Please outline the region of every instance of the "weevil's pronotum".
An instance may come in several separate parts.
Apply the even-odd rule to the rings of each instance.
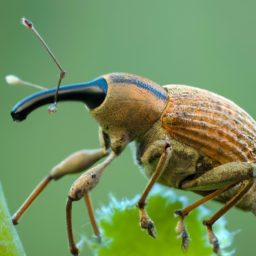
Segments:
[[[58,87],[65,73],[51,53],[61,72],[59,83],[57,89],[44,90],[21,101],[14,107],[11,113],[14,121],[22,121],[34,110],[55,100],[55,104],[49,109],[50,113],[56,111],[57,96],[59,101],[80,101],[84,103],[88,111],[99,125],[99,135],[102,148],[95,150],[86,150],[78,152],[70,156],[51,170],[50,174],[43,180],[13,217],[13,223],[16,224],[24,212],[37,196],[52,179],[57,180],[67,174],[80,172],[89,169],[77,179],[71,187],[69,192],[66,206],[67,224],[70,252],[74,255],[78,255],[79,251],[74,242],[71,219],[71,211],[73,202],[84,198],[95,235],[100,239],[100,233],[94,215],[89,193],[98,183],[104,171],[113,160],[118,157],[128,145],[132,144],[136,163],[149,178],[149,182],[137,204],[140,215],[140,226],[148,231],[149,235],[156,238],[156,230],[153,222],[148,215],[145,209],[147,196],[153,186],[157,182],[167,186],[179,189],[192,191],[203,196],[203,198],[185,208],[174,212],[180,219],[176,228],[182,239],[182,247],[185,251],[189,245],[188,235],[184,223],[184,218],[195,208],[211,199],[224,203],[221,209],[203,222],[207,229],[209,241],[212,245],[215,253],[220,255],[220,247],[217,239],[212,229],[213,224],[233,206],[252,213],[256,216],[256,188],[254,181],[256,174],[255,164],[256,158],[256,122],[242,109],[231,101],[208,91],[184,85],[166,85],[162,87],[150,80],[139,76],[125,73],[116,73],[104,75],[86,83]],[[105,161],[90,169],[93,164],[107,156]],[[24,18],[25,25],[34,31],[32,24]]]

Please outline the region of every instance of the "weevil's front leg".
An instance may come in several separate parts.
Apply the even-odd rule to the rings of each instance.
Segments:
[[[57,180],[67,174],[71,174],[80,172],[84,171],[92,166],[96,162],[109,154],[108,151],[107,139],[104,135],[100,129],[100,140],[103,148],[92,150],[85,150],[79,151],[73,154],[68,157],[63,161],[52,169],[49,175],[45,178],[43,180],[35,189],[19,209],[12,217],[12,221],[14,225],[17,225],[19,220],[28,208],[42,191],[48,184],[52,180]]]
[[[149,235],[154,238],[157,238],[157,232],[155,226],[153,222],[148,215],[145,209],[146,203],[146,199],[149,193],[153,186],[157,181],[159,177],[160,177],[171,154],[171,148],[169,143],[165,141],[164,150],[160,158],[155,171],[152,176],[149,182],[141,196],[140,200],[138,201],[137,206],[139,208],[140,214],[140,224],[141,228],[146,229]]]
[[[72,228],[72,200],[71,200],[68,198],[66,205],[66,218],[68,237],[69,241],[69,245],[70,251],[72,255],[79,255],[79,250],[76,246],[74,239]],[[96,221],[93,209],[91,202],[90,195],[91,194],[87,193],[84,196],[84,198],[88,212],[89,217],[94,231],[95,236],[97,237],[99,241],[101,241],[100,232],[97,224]]]
[[[96,162],[100,159],[106,156],[107,154],[104,149],[98,149],[94,150],[85,150],[77,152],[71,155],[63,161],[60,164],[53,168],[49,175],[45,178],[43,180],[35,189],[19,209],[12,217],[12,221],[15,226],[19,223],[19,220],[28,208],[52,179],[57,180],[64,176],[64,175],[69,174],[80,172],[85,170],[92,166]]]
[[[88,211],[91,222],[96,236],[98,233],[98,237],[100,237],[98,226],[97,226],[93,212],[89,197],[89,191],[93,189],[98,183],[103,173],[106,168],[117,156],[113,151],[108,158],[102,163],[91,169],[83,174],[75,181],[70,190],[68,196],[66,207],[66,214],[67,228],[69,244],[70,251],[72,255],[79,255],[79,250],[76,246],[73,235],[72,226],[72,220],[71,216],[72,204],[73,201],[77,201],[84,197],[87,203]]]
[[[101,242],[101,238],[100,233],[96,220],[94,213],[93,208],[91,201],[91,198],[89,193],[87,193],[84,195],[84,199],[88,213],[89,217],[94,233],[94,234],[98,239],[99,242]]]

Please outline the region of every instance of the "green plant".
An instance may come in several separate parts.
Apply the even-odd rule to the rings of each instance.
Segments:
[[[154,222],[158,232],[158,238],[155,240],[144,232],[139,228],[139,215],[138,210],[135,205],[139,198],[137,195],[133,200],[124,199],[120,203],[115,199],[113,195],[110,196],[111,200],[108,206],[96,211],[98,221],[102,235],[102,243],[99,243],[94,239],[83,238],[92,249],[95,255],[104,256],[116,255],[120,256],[159,255],[164,256],[171,255],[180,256],[185,254],[181,250],[181,239],[177,239],[178,234],[175,230],[178,221],[173,214],[174,211],[183,207],[189,203],[186,197],[177,197],[173,191],[169,189],[164,189],[157,185],[153,190],[148,199],[147,212]],[[188,256],[201,255],[205,256],[210,255],[214,255],[211,246],[208,241],[206,233],[206,228],[202,224],[202,220],[211,215],[213,212],[205,207],[199,207],[186,217],[185,220],[190,237],[190,246],[186,254]],[[225,229],[225,219],[221,218],[214,226],[215,233],[219,239],[223,255],[225,255],[224,248],[229,247],[233,239],[233,235]],[[228,252],[229,256],[233,252]]]
[[[4,195],[1,184],[0,182],[0,255],[7,256],[22,256],[26,255],[18,235],[15,228],[12,223],[10,214]]]

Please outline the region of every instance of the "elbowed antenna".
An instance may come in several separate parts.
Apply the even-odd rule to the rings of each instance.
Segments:
[[[86,104],[90,111],[92,110],[100,105],[104,100],[106,96],[107,92],[107,83],[104,78],[101,77],[86,83],[63,86],[59,88],[58,101],[80,101]],[[31,113],[34,110],[46,104],[51,103],[54,99],[56,93],[56,89],[55,88],[47,90],[32,95],[26,98],[14,106],[11,112],[11,115],[14,121],[21,121],[26,119],[27,115]]]
[[[60,85],[62,80],[65,76],[66,75],[66,71],[63,70],[56,58],[53,54],[50,49],[36,30],[33,25],[28,19],[24,18],[22,18],[22,24],[32,31],[37,37],[43,45],[50,55],[60,70],[60,75],[57,88],[55,92],[54,100],[54,104],[53,104],[48,108],[48,112],[51,114],[55,113],[57,110],[57,99]],[[49,101],[48,103],[50,103]]]

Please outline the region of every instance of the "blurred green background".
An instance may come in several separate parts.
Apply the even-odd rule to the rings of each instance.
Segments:
[[[1,31],[0,50],[0,99],[1,131],[0,135],[1,159],[0,177],[12,214],[16,211],[35,187],[49,172],[51,168],[71,153],[84,148],[99,148],[98,135],[98,126],[80,103],[60,103],[57,114],[50,116],[45,106],[31,114],[25,122],[13,123],[9,113],[12,107],[20,100],[38,91],[25,86],[11,86],[6,84],[5,75],[14,74],[25,80],[50,88],[56,87],[59,71],[34,34],[19,23],[22,16],[30,19],[49,46],[67,73],[62,84],[80,83],[91,80],[103,74],[114,72],[130,72],[146,77],[162,85],[174,83],[191,85],[209,90],[231,99],[256,118],[255,96],[256,90],[256,34],[255,30],[256,18],[256,2],[235,0],[231,1],[166,1],[141,0],[120,1],[86,0],[66,1],[0,0],[0,27]],[[28,255],[69,255],[65,222],[65,203],[70,186],[80,174],[76,174],[51,183],[25,215],[17,227],[18,232]],[[108,168],[100,183],[92,192],[93,203],[95,207],[109,203],[108,193],[112,192],[120,200],[124,197],[131,197],[142,192],[147,182],[133,162],[130,150],[126,149],[124,153]],[[233,209],[226,214],[229,231],[242,230],[236,237],[232,247],[236,249],[236,255],[254,255],[256,219],[252,214]],[[74,203],[73,212],[75,239],[79,241],[79,234],[92,234],[84,202]],[[211,202],[206,205],[215,210],[221,207],[220,203]],[[193,200],[197,200],[200,196],[180,191],[179,194],[185,194]],[[92,255],[85,245],[81,255]]]

